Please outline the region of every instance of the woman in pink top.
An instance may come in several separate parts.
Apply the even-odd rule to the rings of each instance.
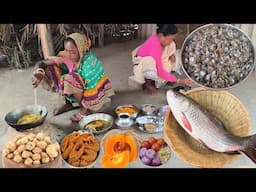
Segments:
[[[191,87],[192,82],[187,78],[180,79],[171,73],[171,71],[174,71],[175,66],[173,66],[176,61],[175,55],[176,49],[176,44],[174,43],[177,33],[177,27],[173,24],[159,24],[156,33],[152,35],[137,49],[133,52],[134,74],[137,80],[142,83],[144,88],[148,89],[151,94],[154,94],[158,92],[157,89],[163,85],[168,82],[173,83],[178,82],[176,83],[186,85]]]

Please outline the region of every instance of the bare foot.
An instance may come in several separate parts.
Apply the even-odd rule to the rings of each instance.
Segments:
[[[84,118],[87,114],[88,116],[88,111],[86,110],[81,110],[81,111],[71,116],[70,119],[72,122],[79,122],[82,118],[83,120],[83,116]]]
[[[148,90],[151,95],[156,95],[160,92],[156,89],[158,88],[156,88],[152,85],[145,85],[145,88]]]
[[[54,116],[58,115],[71,110],[76,108],[74,107],[73,106],[70,102],[66,102],[65,104],[58,108],[55,108],[53,112]]]

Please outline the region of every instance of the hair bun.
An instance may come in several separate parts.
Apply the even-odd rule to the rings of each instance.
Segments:
[[[157,24],[157,29],[161,29],[162,28],[164,24]]]

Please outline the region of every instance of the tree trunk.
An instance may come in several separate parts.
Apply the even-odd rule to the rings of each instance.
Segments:
[[[54,54],[53,44],[52,39],[51,32],[49,28],[50,26],[46,24],[37,24],[38,32],[39,38],[40,36],[42,51],[43,51],[43,55],[45,59],[50,56],[53,56]]]
[[[98,41],[98,45],[99,47],[103,47],[104,45],[104,24],[100,24],[99,27]]]

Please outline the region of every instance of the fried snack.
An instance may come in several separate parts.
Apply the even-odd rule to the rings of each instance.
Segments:
[[[80,162],[80,166],[79,164],[80,167],[85,166],[87,166],[92,163],[88,161],[82,159]]]
[[[13,153],[9,153],[7,156],[8,159],[13,159],[14,158],[14,154]]]
[[[94,138],[93,134],[89,133],[85,134],[80,135],[80,138],[83,138],[83,142],[91,141],[95,139]]]
[[[63,159],[65,159],[70,165],[75,166],[86,166],[92,163],[96,158],[100,147],[98,142],[94,139],[94,137],[92,133],[79,133],[75,132],[75,133],[65,136],[61,144],[61,150]]]
[[[25,151],[27,150],[23,151],[21,156],[26,159],[27,158],[31,157],[32,155],[33,154],[29,151]]]
[[[22,153],[20,151],[16,150],[12,153],[15,155],[20,155]]]
[[[32,165],[33,161],[30,157],[26,159],[25,158],[24,164],[27,165]]]
[[[14,139],[14,142],[17,144],[16,142],[18,142],[16,141],[24,137],[24,135],[16,135]]]
[[[26,136],[22,137],[22,138],[17,140],[16,143],[16,145],[20,145],[24,144],[25,146],[28,142],[28,137],[24,137]]]
[[[36,137],[35,139],[34,137],[33,142],[38,143],[39,141]]]
[[[36,137],[39,141],[43,141],[46,136],[44,133],[38,133],[36,136]]]
[[[40,165],[41,164],[40,160],[34,160],[32,164],[35,165]]]
[[[21,156],[19,155],[15,155],[13,159],[13,161],[18,162],[16,163],[21,163],[23,160]]]
[[[75,132],[75,133],[72,134],[69,138],[69,140],[70,142],[75,144],[76,140],[80,137],[80,134]]]
[[[17,145],[13,142],[10,143],[10,148],[8,148],[12,151],[15,151],[17,147]]]
[[[25,145],[22,145],[18,146],[18,147],[16,151],[20,152],[21,153],[26,150],[26,146]]]
[[[31,151],[35,154],[40,154],[42,151],[42,149],[38,147],[36,147]]]
[[[76,160],[76,161],[71,162],[73,161],[69,162],[69,163],[74,166],[77,167],[81,166],[80,165],[80,160]]]
[[[40,160],[41,159],[41,155],[39,154],[34,154],[33,153],[32,158],[35,162],[35,160]]]
[[[95,140],[91,141],[88,145],[88,143],[85,144],[85,147],[88,149],[95,150],[93,151],[98,152],[100,148],[100,147],[99,143]]]
[[[93,151],[95,150],[89,149],[87,147],[87,150],[86,148],[82,154],[81,159],[83,160],[87,160],[85,161],[91,162],[95,160],[97,156],[97,152]]]
[[[69,142],[69,137],[67,136],[65,136],[62,141],[61,146],[61,152],[63,152],[67,149]]]
[[[48,144],[44,141],[38,141],[36,145],[38,147],[42,149],[43,150],[45,150],[47,145]]]
[[[50,158],[48,157],[44,157],[46,158],[42,158],[42,163],[44,163],[45,164],[50,162]]]
[[[10,142],[6,145],[10,152],[11,152],[15,151],[17,147],[15,143],[14,142]]]
[[[4,148],[2,154],[3,152],[4,157],[6,157],[10,152],[11,151],[7,148]]]
[[[85,150],[83,143],[81,142],[79,143],[77,142],[71,151],[69,155],[69,157],[68,161],[71,162],[79,160],[83,153],[84,153],[84,148]]]
[[[56,144],[52,144],[48,145],[46,149],[46,153],[48,154],[50,158],[54,158],[58,156],[58,148]]]
[[[70,153],[74,146],[74,143],[70,143],[66,149],[66,150],[63,151],[62,154],[63,159],[66,159],[64,160],[68,159]]]
[[[33,141],[36,136],[35,134],[31,133],[27,136],[29,141]]]
[[[26,149],[30,151],[34,149],[36,145],[36,143],[34,142],[28,142],[26,145]]]
[[[41,152],[40,154],[42,158],[49,158],[48,154],[45,152]]]
[[[50,137],[45,135],[44,133],[40,133],[36,134],[30,133],[30,134],[23,136],[19,135],[15,137],[14,141],[6,144],[3,149],[3,156],[11,160],[16,163],[22,163],[26,165],[39,165],[44,163],[48,163],[56,159],[58,156],[60,152],[60,147],[58,143],[53,143],[52,145],[50,141]]]
[[[44,140],[47,144],[51,144],[51,140],[49,136],[46,136],[44,139]]]

